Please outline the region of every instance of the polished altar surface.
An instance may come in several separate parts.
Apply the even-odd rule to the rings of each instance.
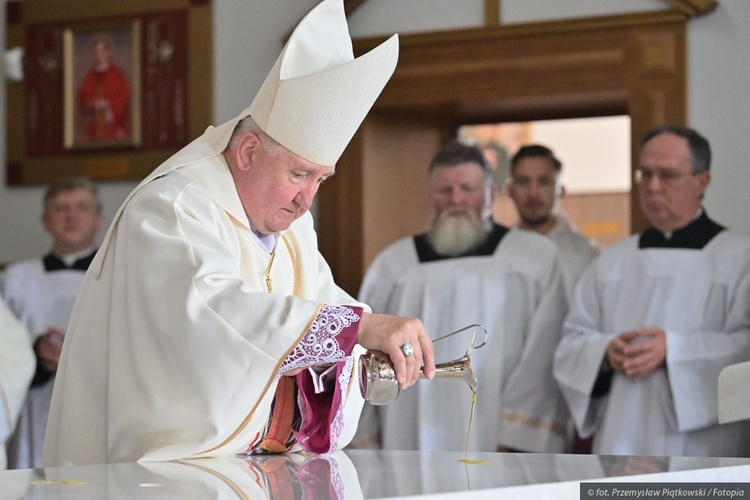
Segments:
[[[7,471],[0,472],[0,500],[35,499],[296,499],[343,499],[409,497],[427,498],[580,499],[580,482],[750,482],[750,459],[730,458],[653,457],[485,453],[470,454],[469,459],[489,461],[483,465],[466,465],[457,461],[465,457],[459,452],[425,453],[406,451],[347,450],[326,456],[277,455],[245,458],[235,457],[168,462],[134,463]]]

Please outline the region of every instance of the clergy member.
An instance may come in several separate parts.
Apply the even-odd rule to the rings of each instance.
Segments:
[[[0,470],[6,469],[7,458],[5,444],[11,435],[24,402],[30,382],[34,373],[35,360],[28,333],[4,302],[0,300]]]
[[[701,201],[710,180],[710,148],[706,139],[692,129],[664,125],[648,133],[641,143],[636,178],[640,208],[653,227],[605,249],[580,278],[562,339],[555,356],[554,371],[581,437],[592,435],[594,454],[681,456],[748,456],[748,422],[718,425],[718,375],[725,366],[750,359],[750,238],[732,233],[708,217]]]
[[[52,250],[43,257],[14,263],[7,267],[0,282],[4,300],[30,333],[37,359],[36,372],[14,434],[8,445],[8,468],[23,469],[40,467],[48,415],[55,377],[67,324],[86,271],[95,254],[95,240],[103,221],[101,206],[95,185],[87,178],[71,177],[49,184],[43,202],[42,225],[52,239]]]
[[[548,147],[534,144],[522,146],[510,160],[510,177],[506,186],[507,193],[513,201],[519,214],[518,228],[537,232],[548,237],[557,245],[560,252],[563,276],[568,300],[572,300],[572,292],[578,278],[584,269],[598,254],[600,250],[598,244],[580,233],[559,208],[559,204],[565,195],[565,190],[561,178],[562,164]]]
[[[597,243],[581,234],[558,206],[565,195],[565,188],[561,180],[562,163],[549,148],[536,144],[522,146],[513,156],[510,162],[510,175],[506,185],[506,191],[514,203],[519,216],[518,228],[534,231],[551,239],[557,246],[560,252],[562,271],[568,304],[572,301],[573,289],[580,275],[588,264],[598,255],[600,249]],[[567,425],[570,436],[570,451],[577,453],[588,453],[590,449],[590,440],[582,440],[576,435],[573,423],[569,420]]]
[[[355,60],[341,0],[323,0],[299,23],[250,106],[229,122],[208,130],[149,175],[127,198],[113,222],[87,274],[69,326],[53,396],[43,462],[44,466],[161,460],[302,450],[312,453],[329,453],[346,445],[353,435],[363,401],[357,388],[358,354],[365,349],[383,350],[392,360],[402,388],[417,382],[422,361],[429,378],[434,372],[431,343],[420,320],[373,314],[335,285],[329,266],[318,251],[312,218],[308,211],[320,184],[334,174],[336,162],[395,68],[399,43],[395,36]]]
[[[470,451],[517,450],[554,453],[566,450],[565,422],[568,414],[551,372],[552,355],[559,340],[566,307],[558,250],[550,240],[535,233],[500,226],[488,218],[495,186],[481,149],[453,140],[434,156],[429,168],[429,195],[432,210],[427,233],[401,238],[377,255],[366,274],[358,297],[377,312],[420,317],[434,339],[474,323],[480,323],[490,332],[487,345],[473,352],[472,366],[478,382]],[[443,379],[404,392],[389,406],[365,408],[355,445],[430,451],[465,449],[470,420],[472,394],[467,384],[457,380]],[[436,361],[443,362],[461,358],[471,343],[470,335],[460,334],[434,343]]]

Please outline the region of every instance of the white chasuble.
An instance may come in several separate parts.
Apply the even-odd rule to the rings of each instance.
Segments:
[[[563,401],[551,373],[552,352],[557,344],[566,307],[558,252],[549,240],[531,232],[513,229],[502,238],[493,255],[455,258],[419,263],[413,238],[404,238],[382,252],[369,269],[359,298],[370,305],[375,312],[419,317],[433,339],[474,323],[482,324],[490,332],[487,345],[473,352],[472,364],[478,383],[470,451],[495,451],[500,446],[528,451],[559,452],[564,449],[566,412]],[[437,379],[432,381],[422,381],[402,392],[392,404],[380,407],[366,405],[357,439],[379,432],[384,449],[398,449],[459,451],[466,449],[472,393],[465,381],[453,379]],[[471,335],[465,333],[434,343],[436,363],[463,357],[471,341]]]
[[[69,327],[53,397],[44,460],[46,466],[219,456],[243,452],[260,435],[267,421],[277,384],[277,373],[283,361],[305,335],[323,304],[361,305],[335,285],[329,267],[319,253],[311,216],[306,213],[278,238],[273,264],[253,236],[226,162],[220,154],[183,166],[174,158],[155,171],[126,200],[88,272]],[[344,424],[340,446],[344,446],[352,436],[363,403],[355,384],[350,384],[344,403]],[[267,292],[266,271],[274,293]]]
[[[718,426],[717,382],[720,371],[727,365],[750,359],[750,240],[723,230],[701,250],[653,248],[638,249],[638,235],[607,248],[581,276],[565,327],[564,336],[555,355],[555,372],[579,432],[583,437],[594,436],[593,452],[599,454],[682,456],[747,456],[750,438],[747,422]],[[642,327],[659,327],[666,331],[666,365],[645,379],[637,382],[618,373],[613,374],[609,391],[600,397],[591,397],[609,343],[616,335]]]

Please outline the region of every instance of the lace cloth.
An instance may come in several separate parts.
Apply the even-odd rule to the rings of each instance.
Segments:
[[[284,361],[279,370],[277,377],[281,376],[283,373],[317,364],[332,363],[346,359],[347,353],[341,349],[336,337],[348,327],[360,320],[360,316],[352,307],[327,305],[322,308],[305,336]]]
[[[303,339],[282,364],[276,378],[289,371],[307,367],[295,377],[299,391],[297,397],[297,406],[300,410],[301,424],[296,436],[299,443],[307,452],[318,454],[331,453],[337,449],[344,427],[344,416],[343,407],[351,380],[354,363],[351,353],[357,339],[358,324],[362,314],[362,308],[349,306],[330,306],[326,305],[321,310]],[[322,371],[324,363],[332,365],[319,374],[314,368]],[[324,373],[328,381],[324,384],[322,380]]]

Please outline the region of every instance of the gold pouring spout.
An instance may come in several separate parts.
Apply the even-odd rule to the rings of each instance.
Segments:
[[[374,405],[388,405],[396,399],[400,391],[400,386],[396,378],[392,364],[388,356],[383,353],[371,351],[360,356],[361,373],[359,382],[361,394],[365,400]],[[471,366],[471,358],[474,349],[480,348],[488,342],[488,332],[484,327],[478,324],[473,324],[440,337],[432,342],[439,341],[453,335],[475,328],[480,329],[485,333],[482,344],[476,345],[477,330],[475,330],[472,337],[472,341],[465,355],[458,359],[436,364],[435,378],[453,378],[465,380],[473,392],[477,390],[478,383]],[[426,378],[422,370],[420,370],[420,379]]]

